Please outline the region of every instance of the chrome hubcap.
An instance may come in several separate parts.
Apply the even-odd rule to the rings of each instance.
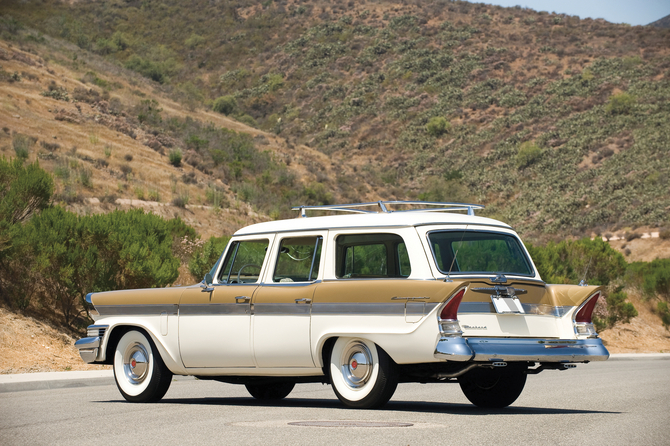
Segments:
[[[123,358],[124,368],[124,372],[127,379],[131,384],[141,384],[146,379],[149,368],[149,355],[145,347],[139,343],[133,343],[125,350]]]
[[[353,341],[344,351],[342,357],[342,375],[348,386],[355,388],[359,388],[365,385],[369,380],[373,367],[373,362],[371,353],[366,345],[359,341]]]

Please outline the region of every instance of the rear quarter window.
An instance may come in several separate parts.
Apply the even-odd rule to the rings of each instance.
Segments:
[[[361,234],[341,235],[336,238],[336,277],[343,279],[368,278],[385,278],[389,277],[398,278],[408,277],[411,273],[411,266],[406,246],[402,237],[396,234],[382,233],[378,234]]]

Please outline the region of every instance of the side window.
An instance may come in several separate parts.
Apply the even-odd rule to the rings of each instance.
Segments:
[[[411,267],[406,246],[402,238],[395,234],[358,234],[356,235],[340,235],[336,241],[336,276],[343,279],[358,278],[381,278],[392,277],[397,278],[408,277],[411,273]]]
[[[259,240],[237,241],[232,243],[218,278],[219,283],[253,283],[258,282],[261,268],[268,248],[268,239]]]
[[[286,238],[281,241],[279,252],[273,277],[273,282],[289,283],[292,282],[309,282],[315,280],[318,275],[319,270],[322,242],[322,237],[312,236],[310,237],[300,237]]]

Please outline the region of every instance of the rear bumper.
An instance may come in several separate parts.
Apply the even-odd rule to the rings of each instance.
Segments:
[[[442,338],[438,341],[434,355],[436,359],[455,361],[474,361],[478,362],[513,361],[554,362],[579,362],[602,361],[609,359],[609,353],[599,338],[571,340],[527,338]]]

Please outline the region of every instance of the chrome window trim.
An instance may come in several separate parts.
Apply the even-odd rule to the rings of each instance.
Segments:
[[[269,287],[304,287],[318,284],[323,281],[319,279],[320,280],[316,280],[308,282],[274,282],[257,284],[258,286]]]
[[[212,284],[209,286],[214,287],[220,287],[237,286],[252,287],[256,287],[262,285],[263,285],[263,283],[255,282],[251,283],[220,283]]]

